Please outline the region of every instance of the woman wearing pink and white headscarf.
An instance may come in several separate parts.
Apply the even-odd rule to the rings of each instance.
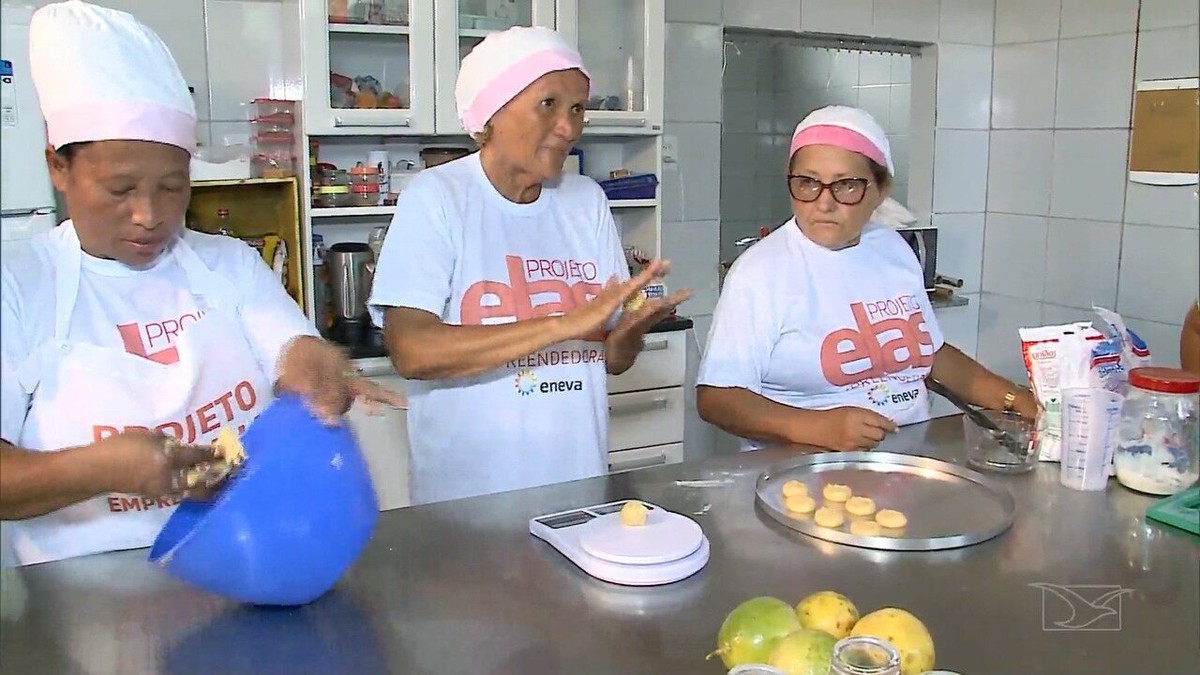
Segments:
[[[873,449],[897,426],[929,420],[931,407],[925,381],[930,376],[970,403],[994,409],[1010,409],[1032,417],[1038,413],[1032,393],[991,372],[944,341],[926,292],[920,264],[898,233],[869,219],[889,193],[894,169],[886,134],[869,114],[857,108],[830,106],[813,112],[797,125],[791,143],[786,179],[794,216],[740,256],[725,279],[698,376],[697,405],[702,418],[744,439],[744,450],[765,443],[795,443],[837,450]]]
[[[623,304],[667,269],[659,260],[630,280],[616,226],[601,188],[589,177],[562,174],[564,160],[581,135],[590,79],[578,53],[550,28],[515,27],[486,37],[463,61],[456,87],[458,117],[480,147],[477,153],[421,172],[401,196],[378,262],[370,305],[374,320],[383,325],[391,358],[398,371],[408,379],[411,495],[417,504],[594,476],[606,471],[608,419],[606,377],[630,368],[641,349],[643,333],[689,295],[685,292],[653,300],[615,318]]]

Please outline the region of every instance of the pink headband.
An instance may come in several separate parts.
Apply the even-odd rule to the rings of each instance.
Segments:
[[[479,91],[464,114],[462,121],[466,130],[482,129],[496,112],[537,79],[550,72],[573,69],[579,69],[586,76],[590,77],[577,55],[561,49],[550,49],[533,53],[516,62],[501,72]]]
[[[843,148],[863,155],[884,167],[890,167],[883,151],[866,137],[860,133],[844,127],[832,125],[815,125],[800,130],[793,136],[788,156],[790,160],[798,149],[808,145],[829,145]]]
[[[196,120],[185,112],[174,108],[147,101],[91,101],[73,107],[49,112],[46,116],[47,140],[56,149],[73,142],[112,140],[137,140],[163,143],[182,148],[191,154],[195,153],[195,140]]]

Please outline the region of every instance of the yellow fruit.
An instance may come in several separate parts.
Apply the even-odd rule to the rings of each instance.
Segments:
[[[801,625],[805,628],[821,631],[837,639],[845,638],[859,619],[859,612],[853,603],[845,596],[834,591],[821,591],[808,596],[798,603],[795,610]]]
[[[869,635],[888,641],[896,648],[901,657],[901,675],[918,675],[934,668],[935,662],[935,652],[933,640],[925,625],[909,612],[896,608],[883,608],[863,616],[852,628],[850,635]]]
[[[777,641],[770,654],[767,664],[781,671],[786,675],[828,675],[830,667],[835,638],[821,631],[802,628],[792,632]]]
[[[790,605],[779,599],[767,596],[760,596],[743,602],[726,616],[717,636],[717,650],[708,656],[719,655],[726,668],[749,663],[762,663],[766,661],[778,640],[801,627],[797,618]]]

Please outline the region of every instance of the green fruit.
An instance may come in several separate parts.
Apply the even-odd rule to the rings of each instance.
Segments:
[[[825,631],[801,628],[776,641],[768,659],[767,663],[789,675],[825,675],[829,672],[833,650],[836,640]]]
[[[731,611],[722,624],[717,637],[717,649],[715,654],[719,654],[726,668],[748,663],[765,663],[777,641],[792,632],[801,628],[793,608],[787,603],[774,597],[761,596],[747,600]]]

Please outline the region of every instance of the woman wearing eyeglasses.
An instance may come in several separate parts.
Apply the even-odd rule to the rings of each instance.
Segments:
[[[993,373],[944,341],[926,293],[920,265],[901,236],[889,227],[869,222],[871,215],[888,195],[894,170],[885,133],[868,113],[855,108],[832,106],[813,112],[796,127],[790,147],[787,184],[792,199],[793,217],[739,257],[726,277],[698,375],[697,405],[702,418],[743,439],[743,449],[754,449],[764,443],[795,443],[842,451],[871,449],[898,426],[926,421],[931,413],[925,378],[932,377],[971,403],[991,409],[1010,409],[1033,417],[1038,411],[1032,393]]]

